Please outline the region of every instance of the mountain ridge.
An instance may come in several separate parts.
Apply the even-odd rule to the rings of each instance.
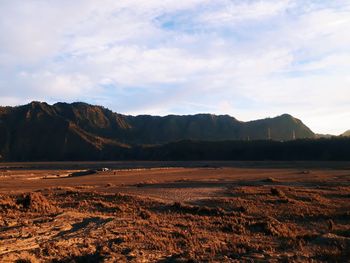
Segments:
[[[91,105],[83,102],[67,103],[60,102],[50,105],[45,102],[34,101],[28,104],[14,107],[0,107],[0,155],[5,156],[5,159],[26,160],[47,158],[60,160],[69,158],[73,160],[85,157],[100,159],[107,155],[111,158],[122,158],[132,146],[141,145],[159,145],[183,140],[206,141],[247,140],[268,140],[285,141],[303,138],[315,138],[315,134],[299,120],[288,114],[283,114],[273,118],[269,118],[246,122],[240,121],[229,115],[200,114],[190,115],[169,115],[163,116],[141,115],[134,116],[117,113],[102,106]]]
[[[340,135],[343,136],[350,137],[350,130],[348,130],[343,133]]]

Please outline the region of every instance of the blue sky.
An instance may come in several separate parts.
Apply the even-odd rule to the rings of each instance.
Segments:
[[[350,128],[350,1],[300,0],[188,0],[184,1],[172,0],[74,0],[49,1],[39,0],[0,1],[0,105],[16,105],[38,100],[53,103],[59,101],[82,101],[106,106],[117,112],[128,114],[190,114],[204,112],[219,114],[229,114],[243,121],[289,113],[301,119],[315,132],[338,134]]]

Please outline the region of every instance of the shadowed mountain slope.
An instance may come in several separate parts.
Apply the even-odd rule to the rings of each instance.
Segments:
[[[121,153],[122,149],[129,147],[116,141],[101,137],[97,134],[91,133],[90,129],[84,129],[84,122],[94,123],[94,119],[90,119],[91,116],[87,115],[80,120],[80,114],[75,114],[68,118],[59,113],[60,108],[55,106],[51,106],[45,103],[32,102],[31,104],[12,108],[8,107],[0,109],[0,143],[1,155],[6,159],[22,161],[39,160],[59,160],[64,159],[79,160],[89,158],[95,159],[100,159],[105,151],[114,151],[117,158]],[[74,105],[73,103],[70,110],[74,111]]]
[[[101,106],[95,106],[84,103],[57,103],[53,105],[40,102],[33,102],[26,105],[14,107],[0,107],[0,153],[5,159],[18,160],[52,160],[69,159],[73,160],[86,159],[102,159],[107,154],[109,158],[122,158],[131,145],[148,144],[161,144],[185,140],[215,141],[234,140],[290,140],[296,138],[314,138],[315,134],[299,120],[286,114],[273,118],[247,122],[242,122],[228,115],[220,115],[202,114],[181,116],[169,115],[164,117],[144,115],[136,116],[129,116],[115,113]]]
[[[279,140],[290,140],[298,138],[314,138],[315,136],[313,132],[299,120],[287,114],[282,115],[274,118],[269,118],[261,120],[246,122],[242,122],[230,116],[226,115],[196,114],[198,115],[191,115],[181,116],[171,115],[163,117],[151,116],[136,116],[138,117],[125,116],[132,129],[130,140],[136,143],[164,143],[186,139],[193,140],[219,141],[226,140],[262,140],[266,139]]]

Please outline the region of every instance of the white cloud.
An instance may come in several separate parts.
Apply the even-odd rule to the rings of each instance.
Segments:
[[[332,2],[291,0],[272,1],[251,0],[219,1],[199,0],[180,1],[168,0],[110,0],[96,1],[92,0],[60,1],[14,1],[0,1],[0,80],[1,104],[18,104],[33,99],[53,101],[58,100],[85,100],[104,104],[119,112],[164,114],[169,113],[192,113],[200,111],[231,114],[240,119],[246,120],[289,112],[304,120],[317,132],[341,132],[349,121],[350,108],[346,102],[350,96],[348,73],[350,69],[350,4],[343,0],[337,0]],[[343,116],[342,122],[337,116]]]
[[[208,23],[216,24],[241,22],[245,20],[257,20],[266,18],[270,18],[272,16],[278,15],[286,11],[291,5],[291,0],[284,0],[276,1],[266,0],[264,1],[224,1],[220,9],[213,11],[209,11],[200,16],[199,19],[201,22]]]

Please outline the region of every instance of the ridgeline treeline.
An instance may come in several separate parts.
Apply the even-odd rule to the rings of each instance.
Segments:
[[[188,140],[159,145],[124,147],[116,147],[108,146],[97,151],[92,149],[83,151],[76,148],[62,155],[51,153],[51,155],[44,152],[38,151],[31,153],[28,152],[2,160],[7,161],[94,161],[111,160],[115,161],[122,160],[139,160],[162,161],[187,161],[210,160],[263,161],[350,161],[350,138],[340,138],[318,139],[302,139],[284,142],[263,140],[259,141],[219,141],[215,142],[195,141]]]

